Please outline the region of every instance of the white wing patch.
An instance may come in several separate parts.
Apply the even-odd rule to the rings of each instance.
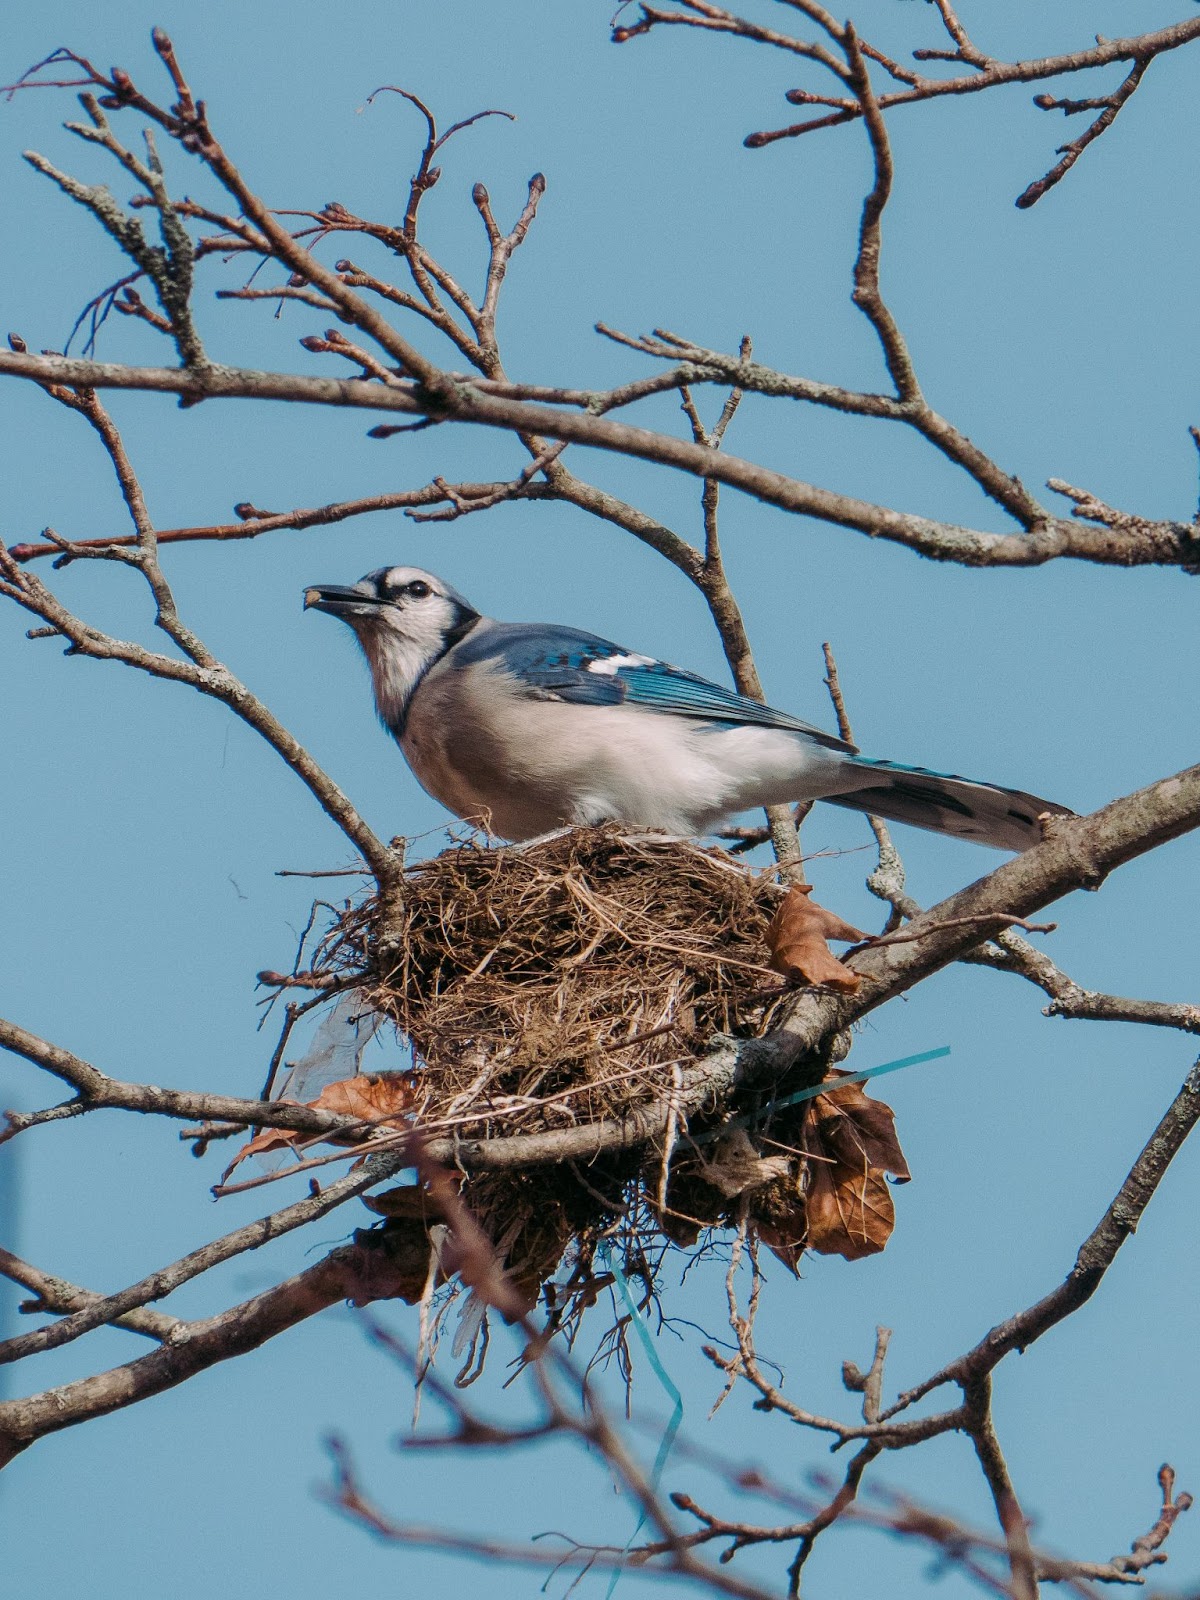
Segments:
[[[651,666],[656,664],[654,659],[640,654],[628,653],[614,655],[589,661],[586,668],[590,672],[614,677],[619,669],[626,667],[641,666]]]

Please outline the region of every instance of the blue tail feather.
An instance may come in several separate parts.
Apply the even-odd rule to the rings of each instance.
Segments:
[[[1003,849],[1023,851],[1042,839],[1041,815],[1071,816],[1070,809],[1028,793],[893,762],[856,758],[848,764],[863,774],[863,788],[826,797],[827,802],[940,833],[969,839]]]

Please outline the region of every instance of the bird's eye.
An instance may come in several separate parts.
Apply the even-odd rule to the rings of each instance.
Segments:
[[[405,585],[404,592],[412,598],[421,599],[428,597],[431,592],[430,586],[425,582],[418,579]]]

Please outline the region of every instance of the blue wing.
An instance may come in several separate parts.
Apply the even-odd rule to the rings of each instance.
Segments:
[[[455,650],[455,660],[464,666],[495,660],[535,695],[583,705],[628,705],[728,725],[750,724],[803,734],[833,749],[854,753],[854,746],[807,723],[671,665],[629,652],[610,642],[581,631],[553,625],[493,624],[470,634]]]

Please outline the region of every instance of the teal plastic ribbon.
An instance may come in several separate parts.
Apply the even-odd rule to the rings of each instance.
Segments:
[[[879,1066],[843,1076],[834,1081],[824,1081],[804,1088],[780,1099],[774,1099],[758,1111],[729,1120],[710,1132],[693,1137],[692,1143],[705,1144],[720,1138],[730,1129],[750,1126],[775,1111],[866,1080],[913,1065],[944,1057],[952,1052],[948,1045],[886,1063]]]
[[[682,1421],[684,1408],[681,1395],[662,1362],[649,1329],[636,1303],[624,1271],[606,1241],[601,1241],[599,1252],[604,1265],[612,1273],[636,1334],[654,1374],[673,1405],[672,1415],[665,1429],[650,1474],[650,1486],[657,1493],[662,1474]],[[628,1554],[646,1521],[643,1510],[622,1553]],[[606,1600],[610,1600],[624,1570],[619,1567],[613,1571],[606,1593]]]
[[[769,1110],[780,1109],[891,1072],[913,1065],[947,1056],[952,1052],[948,1045],[885,1063],[876,1067],[840,1077],[835,1081],[825,1081],[805,1088],[783,1098],[770,1102]],[[722,1125],[716,1133],[718,1137],[732,1127],[747,1126],[765,1113],[760,1112],[732,1120]]]

